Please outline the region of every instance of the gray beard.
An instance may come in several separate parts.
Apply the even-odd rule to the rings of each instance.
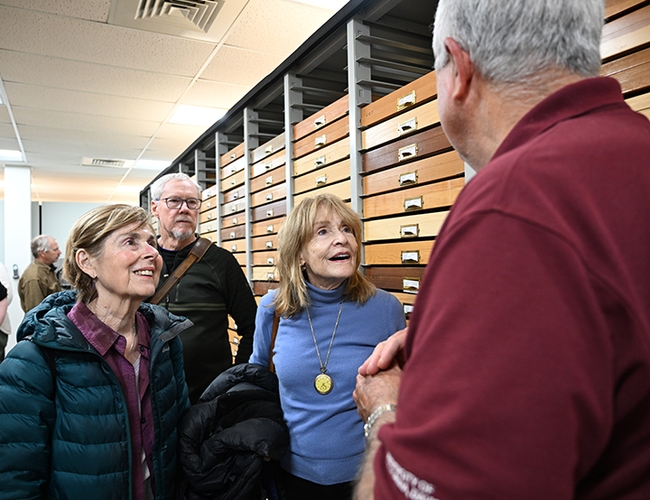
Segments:
[[[174,228],[171,230],[171,234],[174,239],[178,241],[183,241],[189,239],[194,235],[194,231],[190,230],[189,231],[185,231],[178,229]]]

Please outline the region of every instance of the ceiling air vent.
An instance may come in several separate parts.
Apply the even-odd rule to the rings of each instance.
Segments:
[[[218,15],[219,0],[139,0],[138,6],[135,17],[137,19],[141,19],[149,17],[162,16],[171,14],[175,12],[179,12],[194,24],[202,30],[207,33]]]
[[[112,159],[91,158],[83,157],[81,162],[82,166],[99,167],[122,168],[128,167],[127,163],[132,163],[126,160]]]

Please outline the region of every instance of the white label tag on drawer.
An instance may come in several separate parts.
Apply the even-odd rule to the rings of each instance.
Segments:
[[[273,182],[273,176],[270,176],[265,179],[265,184],[266,186],[270,186]]]
[[[267,193],[265,196],[265,200],[268,201],[272,201],[273,199],[273,193]]]
[[[271,210],[267,210],[266,215],[268,217],[273,217],[274,213],[273,209],[269,209]]]
[[[315,185],[318,186],[319,186],[323,185],[327,183],[327,175],[324,175],[316,177],[315,181]]]
[[[232,195],[233,200],[235,200],[239,198],[239,192],[237,191],[235,191]]]
[[[235,225],[238,223],[238,219],[236,217],[232,219],[232,224]]]
[[[397,130],[398,136],[404,135],[413,131],[417,130],[417,118],[415,117],[408,120],[398,125],[398,129]]]
[[[271,281],[275,279],[274,274],[275,273],[267,273],[267,280]]]
[[[400,111],[406,108],[415,104],[416,100],[416,93],[414,89],[413,91],[397,100],[397,111]]]
[[[423,208],[423,198],[422,196],[414,198],[404,200],[404,210],[407,211],[418,210]]]
[[[266,232],[269,233],[273,233],[274,231],[274,225],[267,225],[266,228]]]
[[[398,162],[404,161],[404,160],[417,157],[418,155],[418,149],[417,142],[413,144],[409,145],[398,150]]]
[[[417,237],[419,234],[419,227],[418,223],[413,225],[406,225],[400,226],[400,237],[402,238],[413,237]]]
[[[272,249],[273,247],[273,241],[266,241],[265,243],[265,247],[268,249]]]
[[[314,120],[314,128],[316,129],[320,128],[326,124],[326,117],[327,116],[323,115]]]
[[[274,258],[272,257],[268,257],[267,260],[267,264],[270,265],[274,265]]]
[[[409,316],[413,311],[414,310],[414,306],[409,304],[404,304],[403,307],[403,309],[405,316]]]
[[[419,251],[402,251],[401,254],[401,262],[404,263],[419,263],[420,261],[420,255]]]
[[[208,213],[207,216],[207,220],[211,220],[213,216],[213,214],[212,213]]]
[[[418,279],[414,279],[404,278],[403,281],[403,291],[409,293],[415,293],[419,290],[420,280]]]
[[[235,231],[231,232],[229,236],[230,236],[231,239],[234,239],[236,237],[236,233],[234,232]]]
[[[399,180],[399,185],[402,186],[410,185],[419,183],[418,182],[418,178],[417,171],[413,171],[415,172],[410,172],[400,175]]]
[[[273,152],[273,145],[271,144],[266,147],[264,151],[265,151],[266,154],[269,154]]]
[[[325,157],[324,155],[319,157],[314,161],[314,165],[317,167],[321,166],[326,164],[326,155]]]
[[[315,138],[315,147],[318,148],[324,146],[326,143],[326,135],[324,134],[320,136]]]
[[[211,206],[211,202],[207,202],[206,204],[206,208],[211,208],[212,204]]]
[[[237,250],[237,245],[235,244],[231,246],[231,250],[232,252],[236,252]]]

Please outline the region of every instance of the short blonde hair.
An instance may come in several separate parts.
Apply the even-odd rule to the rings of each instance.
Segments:
[[[284,317],[290,317],[309,306],[309,298],[305,278],[300,263],[300,256],[303,246],[311,240],[318,210],[322,208],[338,215],[344,224],[352,230],[359,250],[356,256],[356,271],[349,279],[344,294],[348,300],[362,304],[375,294],[376,289],[359,270],[362,244],[361,238],[362,224],[358,215],[353,211],[339,198],[330,194],[321,194],[314,197],[306,198],[290,213],[280,229],[278,235],[277,267],[279,278],[279,287],[274,300],[275,309],[277,314]]]
[[[78,293],[78,300],[87,303],[92,301],[96,296],[96,292],[92,278],[80,269],[76,261],[76,253],[83,248],[90,256],[97,257],[101,255],[104,249],[104,244],[106,240],[114,231],[132,224],[138,224],[138,228],[146,226],[153,230],[149,214],[143,208],[122,204],[113,204],[95,208],[87,212],[78,219],[72,228],[66,244],[66,253],[63,267],[64,277]]]

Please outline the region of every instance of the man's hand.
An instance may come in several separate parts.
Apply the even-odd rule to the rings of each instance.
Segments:
[[[363,376],[376,374],[381,370],[387,370],[395,361],[402,369],[404,364],[403,348],[405,343],[407,330],[406,328],[395,333],[385,341],[379,343],[375,348],[373,352],[358,370],[359,374]]]
[[[375,375],[369,376],[357,375],[357,380],[356,387],[353,393],[353,397],[357,405],[358,413],[365,422],[369,415],[378,407],[385,404],[397,404],[398,392],[402,374],[401,368],[395,362],[389,369],[383,370]]]

